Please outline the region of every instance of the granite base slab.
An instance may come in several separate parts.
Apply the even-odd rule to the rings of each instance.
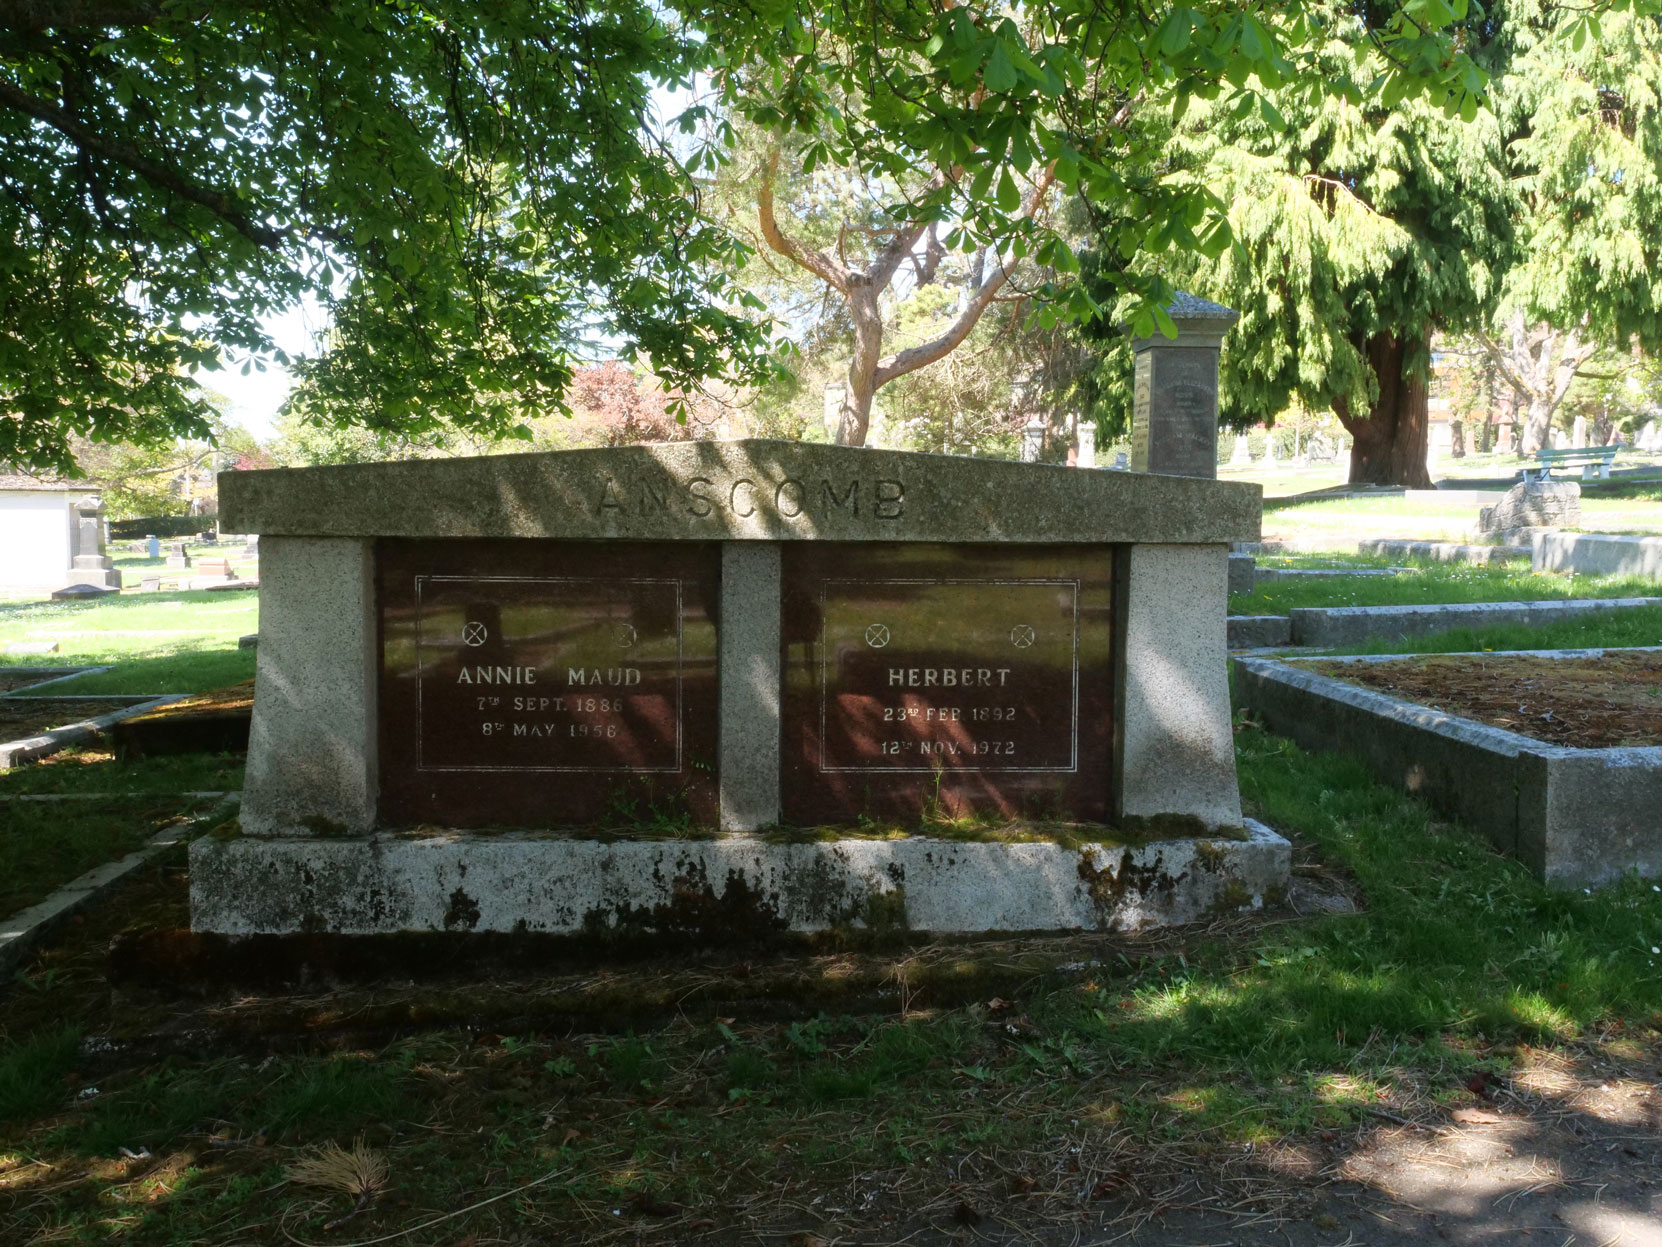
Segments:
[[[593,840],[534,833],[399,835],[333,839],[244,836],[196,840],[191,849],[192,929],[228,935],[427,932],[535,932],[608,936],[658,935],[681,938],[876,928],[939,933],[1132,930],[1188,922],[1277,903],[1289,882],[1290,845],[1270,829],[1248,819],[1245,840],[1175,839],[1137,845],[971,842],[922,837],[777,843],[749,834],[703,840]]]

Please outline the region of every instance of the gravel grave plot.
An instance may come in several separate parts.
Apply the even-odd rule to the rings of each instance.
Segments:
[[[0,701],[0,741],[15,741],[25,739],[65,725],[77,723],[129,707],[134,703],[131,698],[110,699],[78,698],[66,703],[43,697]]]
[[[1662,654],[1653,651],[1607,652],[1597,655],[1557,658],[1517,654],[1424,655],[1385,662],[1305,662],[1299,666],[1336,679],[1556,745],[1583,748],[1662,746]]]
[[[254,696],[254,680],[250,679],[235,685],[208,691],[178,700],[126,721],[129,726],[140,725],[154,721],[187,717],[233,713],[251,714]]]

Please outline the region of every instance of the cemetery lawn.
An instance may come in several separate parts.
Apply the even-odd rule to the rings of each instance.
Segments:
[[[143,760],[118,766],[108,752],[75,749],[0,774],[0,920],[45,898],[53,889],[100,865],[137,850],[160,831],[203,813],[218,803],[199,794],[237,791],[241,786],[242,757],[195,755]],[[55,799],[28,799],[45,793]]]
[[[1329,577],[1263,582],[1250,593],[1229,595],[1230,615],[1282,615],[1294,608],[1321,607],[1451,604],[1559,599],[1662,596],[1662,588],[1654,581],[1638,577],[1594,576],[1532,572],[1526,563],[1491,567],[1443,563],[1418,565],[1393,576]],[[1380,566],[1357,559],[1356,565]]]
[[[1311,493],[1271,497],[1267,486],[1263,512],[1263,530],[1266,539],[1296,539],[1305,546],[1354,553],[1357,541],[1368,538],[1395,538],[1462,542],[1473,540],[1480,504],[1435,498],[1424,494],[1347,497]],[[1662,534],[1662,479],[1619,479],[1608,482],[1582,484],[1582,528],[1587,531]],[[1447,488],[1463,488],[1459,480],[1448,480]],[[1506,487],[1493,487],[1496,502]]]
[[[141,848],[159,832],[204,813],[215,801],[155,795],[143,797],[124,796],[69,802],[0,800],[0,816],[6,821],[6,832],[0,836],[0,919],[41,902],[55,889],[93,868],[118,859]]]
[[[1359,765],[1242,726],[1236,737],[1248,810],[1295,840],[1295,909],[1154,935],[972,941],[806,953],[660,951],[650,959],[540,973],[464,974],[364,987],[314,981],[297,991],[212,986],[158,952],[152,976],[111,982],[110,940],[122,931],[178,927],[186,921],[183,856],[150,870],[33,964],[0,1004],[0,1241],[156,1245],[396,1241],[426,1247],[472,1242],[672,1243],[760,1238],[896,1243],[917,1232],[965,1236],[982,1222],[1020,1226],[1058,1244],[1112,1217],[1132,1226],[1161,1207],[1213,1198],[1268,1227],[1311,1218],[1322,1185],[1401,1122],[1442,1130],[1456,1111],[1507,1117],[1584,1113],[1579,1096],[1605,1078],[1653,1089],[1662,1036],[1662,887],[1633,879],[1594,895],[1550,892],[1471,835],[1369,779]],[[292,1167],[356,1140],[367,1160]],[[1628,1183],[1635,1163],[1614,1152],[1603,1164]],[[111,763],[110,790],[134,782]]]
[[[254,650],[237,650],[238,638],[258,631],[257,592],[198,592],[127,594],[92,601],[70,602],[36,601],[0,603],[0,671],[7,666],[112,665],[113,671],[79,678],[39,690],[40,695],[128,693],[193,693],[253,677]],[[60,649],[50,654],[6,654],[8,644],[27,641],[57,641]]]

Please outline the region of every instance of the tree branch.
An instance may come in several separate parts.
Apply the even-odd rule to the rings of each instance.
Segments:
[[[780,158],[780,150],[776,145],[770,151],[763,168],[761,182],[757,192],[758,221],[763,237],[774,251],[817,276],[846,296],[851,288],[853,275],[848,267],[822,251],[804,246],[784,233],[779,227],[775,218],[773,185]]]
[[[1480,330],[1474,335],[1486,352],[1504,381],[1520,395],[1526,398],[1531,394],[1531,388],[1514,368],[1506,352],[1484,331]]]
[[[88,2],[81,0],[9,0],[0,9],[0,28],[25,33],[39,33],[49,29],[58,30],[139,26],[161,17],[161,5],[147,0],[111,0]]]
[[[1000,261],[994,272],[984,281],[951,327],[943,334],[929,342],[907,349],[879,362],[874,374],[874,389],[880,388],[889,381],[935,362],[950,353],[966,338],[1009,277],[1011,270]],[[1054,180],[1055,171],[1053,162],[1045,168],[1020,215],[1029,219],[1036,214]]]
[[[159,189],[169,191],[208,210],[259,246],[271,249],[279,248],[289,237],[286,232],[260,225],[251,219],[233,194],[193,184],[176,170],[157,163],[130,146],[106,139],[65,112],[9,83],[0,82],[0,104],[45,123],[66,137],[81,150],[126,167]]]
[[[911,253],[916,244],[933,222],[926,220],[915,220],[896,229],[890,242],[880,251],[876,260],[868,271],[869,281],[879,289],[885,288],[901,264]],[[938,170],[922,192],[926,196],[943,188],[955,176]]]

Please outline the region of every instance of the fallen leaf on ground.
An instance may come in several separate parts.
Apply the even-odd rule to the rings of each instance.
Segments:
[[[1451,1117],[1454,1121],[1466,1124],[1498,1124],[1505,1120],[1500,1114],[1488,1109],[1472,1108],[1459,1108],[1452,1111]]]

